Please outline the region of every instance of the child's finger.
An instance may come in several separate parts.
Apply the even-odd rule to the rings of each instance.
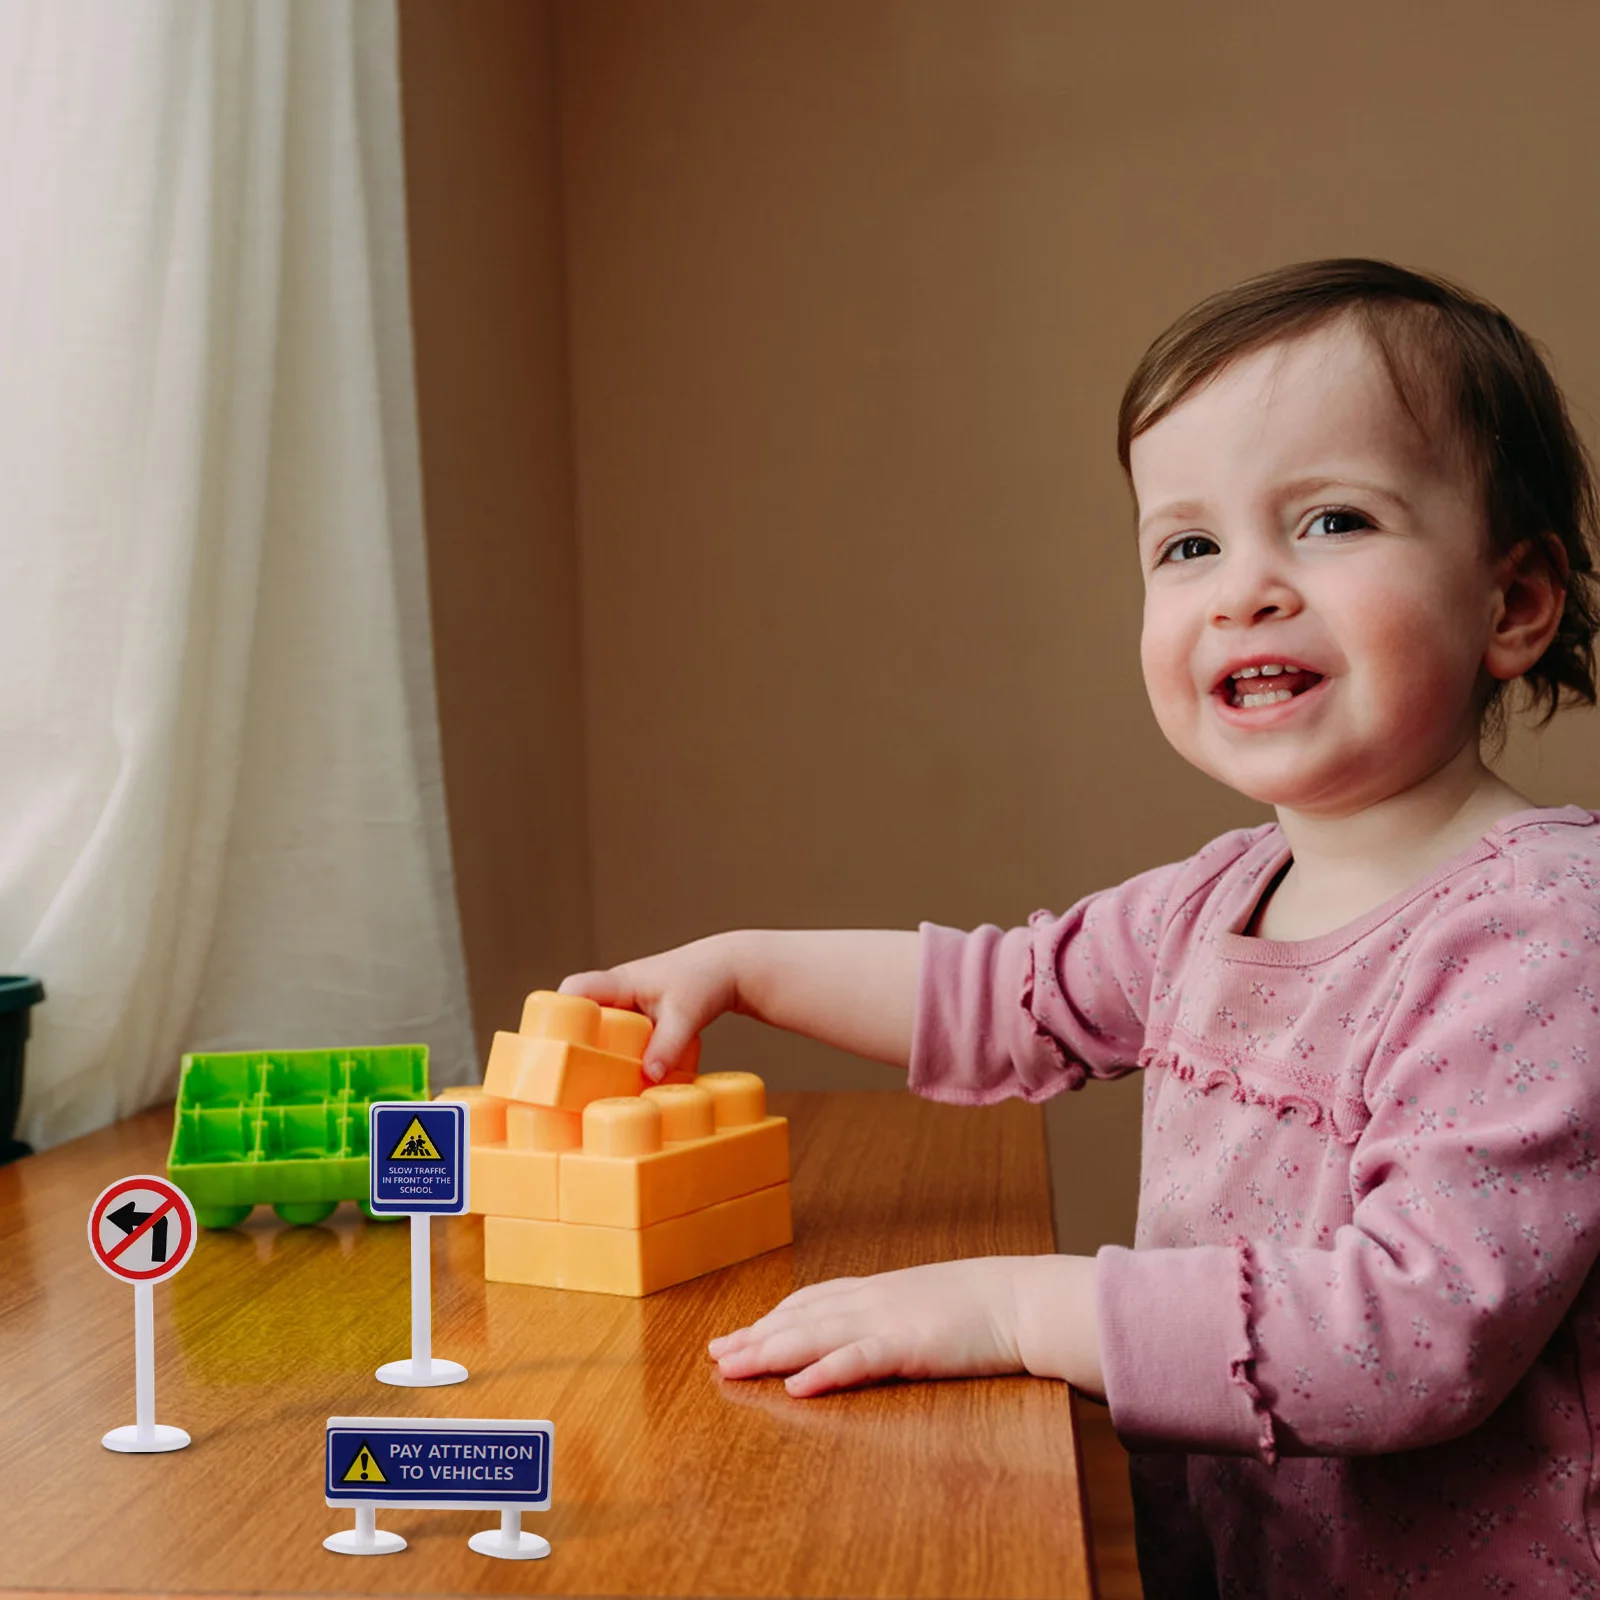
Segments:
[[[786,1391],[792,1396],[802,1398],[834,1390],[854,1387],[898,1374],[898,1365],[890,1359],[888,1350],[881,1340],[869,1338],[859,1340],[831,1351],[785,1380]]]
[[[676,1008],[668,1006],[654,1020],[654,1027],[644,1052],[643,1063],[646,1077],[655,1083],[661,1082],[681,1061],[697,1037],[692,1020]]]
[[[698,1035],[691,1039],[689,1046],[678,1058],[675,1064],[668,1068],[657,1081],[670,1084],[693,1084],[699,1072],[700,1040]]]
[[[758,1320],[738,1332],[743,1335],[757,1337],[774,1334],[798,1323],[813,1320],[818,1307],[833,1301],[843,1302],[865,1280],[857,1278],[838,1278],[804,1286],[783,1299]],[[835,1313],[842,1308],[842,1304],[833,1306]]]
[[[823,1321],[811,1321],[786,1328],[727,1350],[717,1358],[723,1377],[739,1378],[772,1373],[793,1373],[809,1365],[830,1350],[849,1342],[854,1337],[856,1325],[832,1318]]]
[[[859,1280],[841,1279],[808,1286],[788,1297],[752,1324],[711,1340],[708,1346],[711,1355],[717,1356],[761,1338],[784,1331],[794,1323],[793,1311],[833,1297],[832,1291],[851,1286]]]
[[[557,992],[564,995],[575,995],[593,1000],[602,1005],[641,1010],[635,985],[628,979],[624,968],[592,970],[569,975],[561,980]]]
[[[790,1373],[816,1359],[819,1351],[798,1340],[791,1333],[750,1334],[732,1339],[710,1353],[723,1378],[754,1378],[761,1373]]]

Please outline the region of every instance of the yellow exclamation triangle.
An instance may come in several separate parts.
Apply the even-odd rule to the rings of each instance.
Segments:
[[[340,1482],[349,1483],[385,1484],[387,1480],[373,1456],[367,1443],[363,1440],[356,1456]]]
[[[421,1160],[438,1162],[444,1159],[415,1115],[391,1154],[389,1160]]]

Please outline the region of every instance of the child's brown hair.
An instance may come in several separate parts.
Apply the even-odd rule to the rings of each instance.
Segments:
[[[1425,415],[1448,417],[1465,462],[1477,479],[1487,514],[1490,559],[1496,560],[1526,542],[1566,589],[1559,629],[1544,654],[1523,677],[1532,706],[1546,704],[1540,727],[1550,722],[1566,693],[1572,702],[1596,704],[1594,636],[1600,625],[1600,594],[1596,586],[1597,504],[1593,465],[1538,345],[1497,308],[1446,279],[1373,259],[1338,258],[1296,264],[1263,274],[1209,297],[1179,318],[1148,349],[1126,387],[1118,415],[1118,457],[1128,474],[1131,442],[1235,357],[1312,331],[1341,317],[1351,318],[1380,353],[1401,403],[1426,435]],[[1480,709],[1480,726],[1496,750],[1504,743],[1506,682],[1495,682]]]

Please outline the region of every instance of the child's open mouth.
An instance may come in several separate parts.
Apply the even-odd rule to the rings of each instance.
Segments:
[[[1250,675],[1242,674],[1228,679],[1229,703],[1241,707],[1270,704],[1288,700],[1303,692],[1322,680],[1320,675],[1302,669],[1287,669],[1276,675],[1266,675],[1251,669]]]
[[[1308,692],[1324,681],[1322,674],[1288,664],[1246,668],[1222,681],[1216,692],[1224,704],[1234,710],[1253,711],[1285,704]]]

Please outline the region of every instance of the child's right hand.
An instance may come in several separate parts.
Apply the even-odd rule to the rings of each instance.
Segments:
[[[744,930],[713,935],[659,954],[601,970],[570,975],[560,983],[560,992],[642,1012],[656,1024],[644,1056],[646,1075],[655,1083],[679,1063],[691,1040],[722,1013],[733,1011],[903,1069],[910,1058],[918,967],[918,935],[912,932],[869,930]]]
[[[738,979],[730,935],[715,935],[658,954],[605,969],[572,974],[561,981],[559,993],[586,997],[603,1005],[640,1011],[655,1024],[643,1056],[646,1077],[658,1083],[677,1065],[693,1040],[718,1016],[739,1006]]]

